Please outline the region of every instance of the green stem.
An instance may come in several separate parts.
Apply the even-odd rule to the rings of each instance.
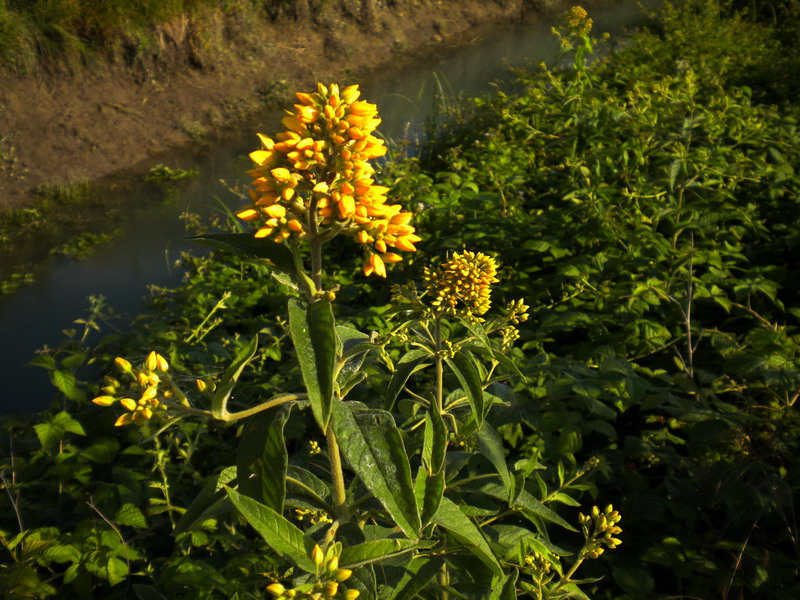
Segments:
[[[299,400],[303,400],[308,397],[304,394],[287,394],[272,399],[253,408],[234,413],[230,413],[224,410],[219,420],[226,422],[231,422],[246,418],[255,414],[285,403]],[[198,411],[205,415],[210,414],[208,411]],[[196,409],[192,409],[191,412],[197,412]]]
[[[437,410],[441,415],[443,412],[443,362],[441,354],[442,346],[441,341],[441,315],[437,315],[434,325],[434,336],[436,357],[435,358],[436,380],[436,393],[435,397]]]
[[[332,427],[328,426],[326,433],[326,437],[328,446],[328,451],[334,488],[334,503],[335,515],[337,520],[347,520],[347,512],[345,486],[341,459],[338,442]]]

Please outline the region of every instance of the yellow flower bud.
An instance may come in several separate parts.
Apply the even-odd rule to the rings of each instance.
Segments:
[[[115,398],[111,396],[106,395],[104,396],[100,396],[93,399],[92,402],[101,406],[109,406],[115,402]]]
[[[286,590],[282,584],[278,583],[274,583],[266,587],[268,592],[278,597],[283,595]]]
[[[361,593],[357,590],[353,589],[349,589],[345,592],[344,596],[344,600],[355,600],[360,594]]]
[[[132,373],[132,367],[129,361],[121,357],[116,357],[114,362],[117,367],[122,371],[128,373]]]
[[[207,385],[204,381],[200,379],[196,379],[196,385],[199,391],[203,392],[207,389]]]
[[[335,579],[338,582],[343,582],[347,580],[352,574],[352,570],[348,569],[341,569],[336,572]]]
[[[150,371],[154,371],[157,367],[157,360],[155,351],[151,351],[148,355],[146,361],[146,368]]]
[[[326,567],[327,571],[331,573],[337,572],[338,570],[339,559],[338,556],[334,556],[327,562]]]
[[[324,561],[324,553],[319,545],[315,545],[312,551],[311,556],[313,561],[316,566],[321,566]]]
[[[328,598],[333,598],[337,593],[339,584],[336,582],[327,582],[324,586],[323,591],[324,595]]]
[[[130,398],[124,398],[120,400],[120,404],[125,408],[128,410],[132,411],[136,409],[137,407],[137,402]]]

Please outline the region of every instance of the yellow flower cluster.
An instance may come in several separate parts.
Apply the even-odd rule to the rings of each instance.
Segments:
[[[565,14],[565,21],[569,29],[579,36],[584,36],[589,34],[593,25],[593,20],[589,18],[585,9],[579,6],[574,6]]]
[[[130,362],[120,357],[115,358],[115,364],[119,370],[131,380],[128,390],[136,393],[118,397],[121,382],[111,377],[105,377],[106,386],[101,389],[105,394],[92,399],[93,403],[103,406],[110,406],[117,402],[128,411],[120,416],[115,423],[115,427],[131,424],[142,425],[164,412],[167,408],[163,401],[170,398],[173,392],[161,389],[163,379],[169,368],[167,360],[155,351],[151,351],[145,361],[143,368],[138,370],[133,368]],[[138,400],[130,397],[139,395]]]
[[[399,262],[403,258],[388,249],[414,252],[420,239],[409,224],[412,215],[397,204],[386,204],[388,188],[374,184],[374,169],[367,161],[385,155],[386,147],[372,133],[380,122],[375,105],[361,100],[357,84],[339,90],[338,86],[318,84],[317,92],[296,94],[299,101],[282,121],[287,130],[276,135],[275,139],[258,134],[263,147],[249,155],[256,167],[247,173],[254,178],[249,194],[252,204],[236,213],[238,217],[259,225],[254,237],[281,242],[293,236],[301,238],[315,233],[325,240],[342,231],[353,236],[367,250],[368,256],[363,265],[364,273],[386,277],[385,263]]]
[[[590,515],[579,514],[579,520],[587,537],[587,545],[584,551],[586,558],[597,558],[604,552],[603,545],[612,550],[623,542],[613,536],[623,531],[617,524],[621,519],[620,513],[613,509],[613,505],[608,505],[602,512],[596,505],[592,509]],[[590,535],[589,528],[590,524],[594,524],[594,531]]]
[[[320,600],[324,599],[355,600],[360,594],[359,590],[343,588],[340,584],[350,578],[352,574],[351,569],[338,569],[339,560],[338,556],[341,551],[341,545],[337,543],[330,546],[327,552],[323,551],[319,545],[315,545],[311,553],[312,559],[317,568],[317,583],[303,584],[294,588],[288,589],[281,583],[273,583],[266,587],[267,591],[280,600],[290,599],[303,600]]]
[[[496,276],[497,272],[497,264],[494,259],[482,253],[466,251],[462,253],[454,253],[450,259],[434,270],[425,267],[423,279],[428,293],[432,298],[431,304],[443,312],[459,313],[467,317],[473,317],[486,313],[490,307],[490,285],[499,281]]]

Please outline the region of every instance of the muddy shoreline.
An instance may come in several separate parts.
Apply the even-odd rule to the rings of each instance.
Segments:
[[[441,46],[462,45],[480,34],[481,28],[532,18],[557,7],[561,3],[521,0],[396,0],[391,8],[380,2],[363,2],[356,11],[349,1],[329,3],[325,14],[304,13],[298,1],[296,14],[258,24],[258,39],[254,39],[251,31],[231,33],[230,47],[216,57],[213,64],[199,65],[181,48],[179,32],[163,43],[173,45],[171,59],[127,65],[118,61],[92,64],[77,71],[63,67],[22,76],[0,72],[0,212],[33,205],[43,185],[67,185],[132,172],[132,167],[202,141],[207,135],[216,134],[253,113],[286,101],[290,91],[312,86],[317,81],[354,81],[374,70],[419,59]]]

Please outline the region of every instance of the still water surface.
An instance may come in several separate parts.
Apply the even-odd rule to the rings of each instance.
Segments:
[[[180,215],[187,211],[205,214],[222,200],[235,207],[239,202],[226,186],[246,186],[249,180],[244,171],[251,167],[246,155],[258,146],[255,131],[269,133],[279,129],[280,113],[270,112],[251,119],[237,132],[199,152],[175,155],[164,159],[171,167],[198,168],[199,176],[180,186],[180,194],[168,205],[154,209],[126,224],[125,233],[82,262],[59,262],[36,282],[0,302],[0,361],[3,385],[0,394],[0,414],[27,412],[45,409],[57,394],[42,369],[25,366],[39,348],[57,345],[63,338],[62,330],[73,326],[73,321],[86,315],[89,296],[104,296],[116,312],[133,316],[142,310],[149,285],[168,286],[178,283],[182,273],[172,265],[185,245],[179,240],[185,233]],[[513,92],[513,78],[508,69],[554,60],[559,44],[550,31],[553,22],[541,21],[491,29],[466,46],[437,49],[434,53],[402,66],[373,73],[360,80],[362,97],[377,104],[383,121],[378,131],[387,138],[420,137],[424,121],[435,109],[435,97],[439,85],[454,98],[484,95],[499,89]],[[614,37],[641,18],[640,10],[633,3],[592,11],[596,34],[607,31]],[[122,192],[117,202],[141,203],[144,195],[155,193],[152,185]]]

